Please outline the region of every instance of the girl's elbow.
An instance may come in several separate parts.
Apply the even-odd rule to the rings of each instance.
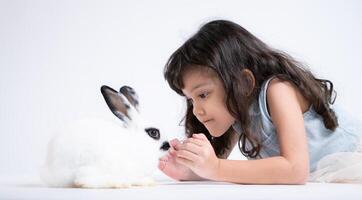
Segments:
[[[309,176],[309,169],[307,168],[308,169],[303,169],[293,170],[292,174],[293,175],[289,177],[292,177],[291,183],[294,184],[299,185],[303,185],[307,183]]]
[[[294,179],[293,184],[298,185],[304,185],[306,184],[308,180],[308,176],[306,174],[305,176],[300,175],[298,176]]]

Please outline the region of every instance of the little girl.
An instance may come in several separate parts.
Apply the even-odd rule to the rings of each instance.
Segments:
[[[304,184],[308,179],[316,181],[355,182],[362,181],[362,153],[357,152],[361,130],[348,116],[337,107],[332,108],[335,98],[332,81],[317,78],[301,64],[285,53],[271,48],[240,26],[230,21],[219,20],[207,23],[170,56],[165,68],[164,75],[172,89],[186,98],[187,108],[185,118],[186,139],[182,141],[175,139],[171,141],[169,153],[159,160],[159,168],[168,176],[177,180],[210,180],[252,184]],[[228,156],[236,144],[241,152],[249,160],[227,160]],[[339,160],[347,156],[347,160]],[[322,159],[321,164],[317,164]]]

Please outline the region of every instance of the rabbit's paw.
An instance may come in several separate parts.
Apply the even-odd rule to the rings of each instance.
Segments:
[[[116,188],[114,189],[121,188],[128,188],[132,187],[132,185],[128,183],[111,183],[110,186],[110,188]]]
[[[156,185],[156,181],[155,183],[154,179],[147,177],[142,178],[140,181],[138,181],[133,183],[132,185],[135,186],[154,186]]]
[[[112,176],[107,176],[100,173],[99,174],[98,168],[94,167],[85,166],[81,168],[80,168],[74,179],[73,183],[74,187],[85,188],[105,188],[110,187],[111,177]]]
[[[90,179],[82,178],[81,179],[77,179],[73,182],[73,186],[79,188],[105,188],[106,186],[106,185],[99,182],[100,181]]]

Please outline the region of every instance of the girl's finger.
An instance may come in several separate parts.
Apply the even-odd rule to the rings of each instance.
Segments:
[[[175,139],[174,139],[169,142],[171,147],[174,147],[181,143],[176,137]]]
[[[182,143],[184,144],[188,143],[192,143],[198,146],[202,147],[204,143],[203,141],[198,139],[193,138],[189,138],[187,139]]]
[[[179,150],[180,147],[183,143],[183,141],[179,141],[178,139],[174,139],[170,141],[171,147],[172,148],[175,150]]]
[[[189,151],[185,150],[180,150],[177,152],[177,156],[176,159],[178,158],[182,158],[190,161],[194,161],[198,158],[197,154],[195,154]]]
[[[166,166],[167,162],[162,160],[160,160],[158,164],[158,170],[159,168],[162,172]]]
[[[197,139],[208,140],[205,134],[201,133],[197,134],[193,134],[192,137]]]
[[[171,148],[167,151],[169,151],[170,156],[175,156],[176,154],[176,150],[172,148]]]
[[[182,150],[185,150],[193,153],[194,154],[198,155],[200,151],[202,148],[202,147],[191,142],[186,142],[181,145],[180,146],[178,150],[178,152]]]
[[[187,159],[180,157],[176,157],[176,162],[189,168],[191,168],[193,163],[193,162]]]

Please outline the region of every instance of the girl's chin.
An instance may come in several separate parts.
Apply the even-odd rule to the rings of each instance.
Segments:
[[[209,132],[212,137],[219,137],[223,135],[225,133],[226,133],[227,130],[220,130],[208,129]]]
[[[209,130],[210,135],[213,137],[219,137],[223,135],[223,133],[212,131]]]

